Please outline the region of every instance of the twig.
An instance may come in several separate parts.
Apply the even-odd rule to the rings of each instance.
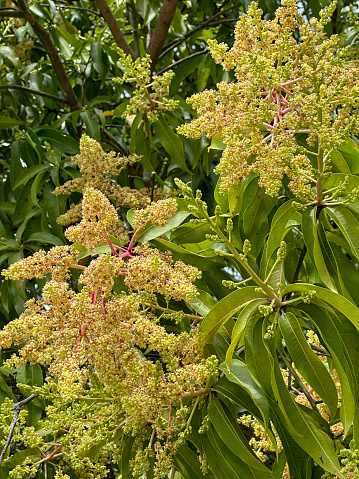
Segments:
[[[80,104],[72,87],[71,83],[55,46],[50,35],[44,27],[37,21],[28,8],[25,0],[17,0],[21,10],[18,11],[22,13],[21,16],[30,23],[40,40],[43,44],[49,56],[55,72],[62,86],[67,98],[68,104],[73,111],[82,109],[82,105]]]
[[[188,38],[195,34],[197,31],[201,30],[209,25],[214,19],[228,11],[233,9],[242,4],[239,2],[232,6],[222,9],[217,12],[211,17],[193,29],[189,32],[183,35],[177,39],[172,41],[165,45],[163,51],[159,57],[159,60],[170,50],[178,46],[182,43]],[[225,3],[224,1],[222,7],[223,7]]]
[[[57,7],[61,9],[62,10],[71,10],[69,9],[75,10],[79,10],[86,11],[90,13],[94,14],[100,17],[101,17],[101,14],[95,10],[89,9],[89,8],[73,6],[62,5],[61,7],[61,5]],[[50,5],[48,4],[42,3],[41,6],[46,7],[50,7]]]
[[[136,58],[141,56],[139,44],[138,31],[138,25],[136,9],[135,5],[134,0],[130,0],[131,20],[133,31],[133,40],[135,51]]]
[[[0,457],[0,467],[3,461],[7,450],[10,445],[14,432],[15,427],[20,413],[21,407],[25,405],[34,399],[37,395],[33,394],[32,394],[26,398],[25,399],[14,404],[13,403],[12,409],[14,413],[10,427],[10,429],[8,437],[1,454]]]
[[[110,29],[116,43],[118,47],[120,47],[127,55],[131,55],[132,59],[135,60],[136,56],[128,44],[118,25],[118,24],[113,14],[106,1],[107,0],[95,0],[98,6],[102,16]]]
[[[1,9],[0,12],[0,17],[20,18],[24,17],[22,12],[15,9]]]
[[[207,48],[201,51],[197,52],[196,52],[177,61],[166,67],[159,72],[156,72],[156,75],[160,75],[178,65],[181,63],[190,59],[197,56],[208,53],[208,49]]]
[[[307,389],[301,380],[299,376],[293,367],[288,359],[283,356],[285,355],[281,355],[283,361],[292,375],[295,379],[303,393],[308,400],[313,410],[319,413],[316,403],[314,399],[308,391]]]
[[[11,89],[19,90],[24,91],[31,94],[42,96],[46,98],[48,98],[56,102],[64,104],[67,104],[68,102],[66,99],[55,96],[48,93],[18,85],[0,85],[0,90]]]
[[[152,71],[153,71],[159,59],[170,26],[176,9],[178,4],[179,0],[164,0],[162,5],[156,25],[146,52],[150,55],[151,59],[151,67]]]
[[[331,356],[326,349],[323,348],[312,343],[308,343],[312,350],[316,351],[316,352],[320,353],[321,356],[324,356],[331,357]]]

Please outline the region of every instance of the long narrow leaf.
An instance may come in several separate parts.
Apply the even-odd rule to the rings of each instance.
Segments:
[[[264,294],[258,292],[256,287],[252,286],[241,288],[231,293],[218,302],[215,306],[207,315],[202,322],[200,330],[205,336],[205,341],[210,342],[214,337],[214,336],[223,325],[245,304],[255,299],[266,298]]]
[[[319,395],[329,408],[331,417],[335,416],[337,410],[338,396],[335,385],[327,369],[324,364],[312,350],[308,344],[298,320],[293,313],[288,312],[288,314],[282,314],[279,319],[279,324],[287,347],[297,369],[303,377]]]

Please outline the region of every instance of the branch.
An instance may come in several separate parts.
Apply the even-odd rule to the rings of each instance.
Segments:
[[[18,85],[0,85],[0,90],[11,89],[19,90],[24,91],[28,93],[45,97],[62,104],[67,104],[68,102],[66,99],[55,96],[48,93]]]
[[[331,357],[331,356],[326,349],[323,348],[312,343],[308,343],[312,350],[316,351],[316,352],[320,353],[320,355],[324,356]]]
[[[130,55],[134,61],[136,57],[126,40],[120,29],[116,20],[106,1],[107,0],[96,0],[96,2],[103,18],[109,27],[118,47],[122,49],[126,54]]]
[[[5,9],[0,9],[0,17],[23,18],[24,16],[23,12],[13,9],[8,9],[3,8]]]
[[[62,5],[64,6],[57,6],[62,10],[80,10],[88,12],[96,15],[100,17],[101,17],[101,14],[95,10],[93,10],[88,8],[73,6]],[[50,7],[50,5],[48,4],[40,4],[40,6],[46,7]]]
[[[11,422],[10,429],[8,437],[1,454],[0,457],[0,467],[3,461],[7,450],[10,445],[14,432],[15,427],[20,413],[21,407],[25,405],[34,399],[37,395],[33,394],[31,394],[31,395],[23,400],[13,404],[12,409],[14,412],[14,414]]]
[[[150,54],[151,60],[151,68],[153,71],[158,61],[171,23],[179,0],[164,0],[159,15],[158,19],[149,44],[146,53]]]
[[[292,366],[289,360],[283,355],[281,355],[283,361],[292,375],[295,379],[302,391],[305,396],[308,400],[313,410],[314,410],[319,413],[316,403],[313,397],[308,391],[307,389],[301,380],[299,376],[295,370]]]
[[[136,10],[134,0],[130,0],[131,17],[131,21],[133,30],[133,39],[135,50],[136,57],[140,57],[141,56],[139,44],[138,31],[138,24]]]
[[[159,57],[159,60],[170,50],[178,46],[185,41],[185,40],[193,35],[200,30],[208,26],[212,23],[214,19],[228,11],[233,9],[242,4],[237,2],[235,5],[228,7],[224,9],[221,9],[217,12],[211,17],[193,29],[189,32],[181,36],[177,39],[172,41],[165,45],[163,51]]]
[[[82,106],[79,102],[72,87],[71,83],[54,44],[50,35],[46,30],[36,19],[28,9],[25,0],[17,0],[21,9],[22,17],[30,23],[40,40],[43,44],[49,56],[54,69],[66,95],[68,104],[73,111],[82,109]]]

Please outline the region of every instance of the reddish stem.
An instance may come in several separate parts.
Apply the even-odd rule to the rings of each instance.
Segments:
[[[106,241],[106,242],[110,248],[113,255],[117,257],[119,257],[118,253],[117,253],[115,248],[108,235],[106,230],[103,231]]]

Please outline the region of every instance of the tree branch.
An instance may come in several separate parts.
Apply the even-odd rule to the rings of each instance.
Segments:
[[[116,20],[106,1],[107,0],[95,0],[98,6],[102,16],[105,21],[110,29],[116,43],[118,47],[120,47],[126,54],[130,55],[134,61],[136,57],[126,40],[120,29]]]
[[[1,9],[0,12],[0,17],[17,18],[23,18],[24,16],[22,11],[20,11],[13,9]]]
[[[72,87],[71,83],[50,35],[46,30],[36,19],[28,9],[25,0],[17,0],[21,9],[22,17],[30,23],[40,40],[43,44],[49,56],[54,69],[66,95],[68,104],[72,111],[82,109],[82,106],[79,102]]]
[[[130,0],[131,20],[133,31],[133,40],[135,51],[136,58],[141,56],[139,44],[138,31],[138,24],[136,10],[134,0]]]
[[[21,407],[25,405],[34,399],[36,396],[35,394],[31,394],[31,395],[23,400],[13,404],[12,409],[14,412],[14,414],[11,422],[9,434],[6,442],[0,456],[0,467],[3,461],[7,450],[10,445],[14,432],[15,427],[20,413]]]
[[[179,0],[164,0],[159,15],[158,19],[149,44],[147,48],[147,53],[150,55],[152,63],[151,64],[152,71],[153,71],[158,61],[171,23]]]
[[[214,19],[228,11],[233,9],[242,4],[241,3],[237,3],[227,8],[221,9],[212,16],[193,29],[189,32],[181,36],[177,39],[172,41],[165,45],[162,52],[159,57],[159,60],[170,50],[178,46],[182,43],[188,38],[195,34],[197,32],[208,26],[212,23]]]
[[[68,102],[66,99],[55,96],[48,93],[18,85],[0,85],[0,90],[11,89],[19,90],[24,91],[31,94],[42,96],[46,98],[48,98],[56,102],[64,104],[68,104]]]
[[[85,11],[101,17],[101,14],[95,10],[94,10],[87,8],[74,6],[60,5],[57,7],[62,10],[76,10]],[[50,7],[50,5],[45,3],[43,4],[39,4],[41,5],[39,6]]]

